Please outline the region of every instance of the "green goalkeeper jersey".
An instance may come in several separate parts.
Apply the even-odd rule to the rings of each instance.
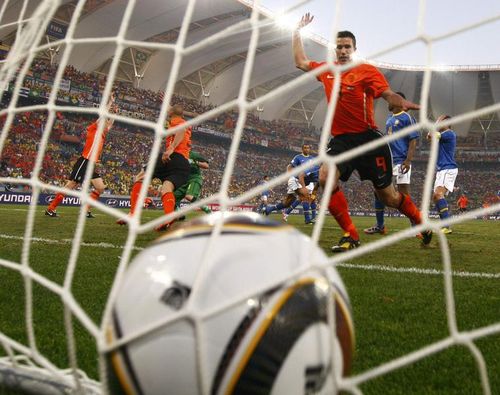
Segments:
[[[198,153],[194,151],[191,151],[189,156],[190,170],[190,176],[197,175],[201,175],[200,166],[199,168],[198,162],[207,162],[208,164],[208,160],[203,157]]]

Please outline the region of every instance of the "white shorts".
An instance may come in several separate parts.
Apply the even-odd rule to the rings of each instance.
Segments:
[[[458,168],[452,169],[447,169],[436,172],[436,177],[434,185],[434,191],[436,191],[437,187],[445,187],[447,191],[446,194],[449,192],[453,192],[454,188],[455,181],[458,173]]]
[[[302,188],[302,186],[299,181],[296,177],[291,177],[288,179],[287,188],[287,194],[295,194],[298,189]]]
[[[393,173],[392,173],[395,178],[396,182],[396,184],[410,184],[411,172],[411,165],[409,170],[407,173],[403,173],[401,168],[402,164],[398,164],[393,166]]]
[[[314,190],[315,186],[315,183],[314,182],[310,182],[306,187],[307,191],[308,189],[309,194],[312,194]]]

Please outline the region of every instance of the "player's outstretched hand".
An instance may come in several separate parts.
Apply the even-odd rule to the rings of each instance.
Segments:
[[[420,105],[409,101],[404,99],[403,100],[403,108],[405,111],[410,110],[418,110],[420,109]]]
[[[299,30],[308,25],[313,21],[314,17],[309,12],[302,16],[302,17],[299,23],[297,24],[296,29]]]

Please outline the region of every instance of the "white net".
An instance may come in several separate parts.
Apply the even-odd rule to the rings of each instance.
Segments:
[[[129,39],[143,1],[74,1],[65,37],[44,44],[46,29],[58,10],[69,2],[53,0],[39,2],[5,0],[0,8],[0,29],[14,32],[15,40],[0,70],[0,82],[12,86],[12,100],[0,113],[6,119],[0,137],[0,153],[4,147],[16,115],[29,111],[45,111],[47,116],[38,146],[33,170],[29,178],[0,177],[0,183],[31,186],[32,199],[27,216],[20,261],[16,262],[0,258],[0,266],[22,275],[25,294],[24,316],[27,341],[22,343],[7,335],[9,323],[1,319],[0,338],[4,356],[0,358],[0,384],[32,393],[61,393],[72,390],[88,393],[106,393],[107,389],[99,383],[105,381],[106,374],[105,359],[106,353],[161,326],[169,325],[173,319],[167,319],[110,345],[106,344],[105,331],[113,303],[139,236],[151,231],[156,226],[209,203],[219,203],[221,212],[245,202],[268,188],[284,184],[291,173],[283,173],[264,185],[252,188],[232,198],[228,194],[247,119],[250,113],[264,104],[284,97],[289,92],[314,81],[314,77],[327,70],[339,77],[341,72],[360,62],[344,66],[335,66],[332,51],[324,66],[289,81],[252,100],[248,99],[252,73],[257,72],[255,60],[259,47],[259,33],[271,22],[259,12],[259,1],[245,1],[249,14],[239,22],[195,42],[187,41],[196,7],[201,6],[202,0],[189,0],[182,14],[182,23],[175,24],[176,40],[172,43]],[[237,97],[190,120],[188,124],[195,126],[233,109],[237,109],[238,115],[227,159],[218,192],[172,214],[141,223],[142,207],[148,188],[141,188],[138,206],[134,216],[128,217],[121,211],[90,199],[85,191],[89,188],[94,164],[90,163],[81,191],[67,190],[42,181],[40,174],[50,135],[59,112],[71,112],[111,118],[130,125],[154,130],[154,139],[149,158],[144,185],[151,181],[154,164],[167,133],[164,127],[168,104],[172,99],[184,59],[210,45],[234,38],[238,34],[246,34],[249,41]],[[128,221],[129,228],[102,317],[98,321],[76,301],[72,288],[82,250],[86,225],[85,210],[80,210],[62,283],[51,280],[32,268],[37,257],[30,253],[36,240],[33,236],[38,197],[43,189],[73,196],[111,216]],[[422,204],[423,223],[330,259],[329,264],[349,268],[344,262],[387,247],[426,229],[435,230],[442,256],[442,270],[434,273],[443,276],[448,334],[440,340],[349,377],[334,375],[337,389],[361,394],[360,385],[456,345],[466,347],[476,362],[483,393],[491,394],[488,367],[480,350],[475,344],[476,340],[500,333],[500,321],[469,331],[458,330],[453,287],[453,273],[448,240],[439,230],[443,226],[456,224],[499,211],[500,203],[441,221],[430,220],[428,211],[437,156],[438,141],[432,139],[424,186]],[[104,103],[108,102],[120,69],[120,59],[130,47],[169,52],[172,57],[159,116],[153,121],[109,113]],[[311,234],[315,244],[319,243],[328,202],[332,189],[335,164],[418,130],[436,130],[439,126],[430,120],[428,104],[432,71],[432,46],[437,42],[500,19],[500,15],[493,15],[483,20],[437,36],[428,36],[424,28],[424,14],[428,3],[422,0],[416,17],[418,35],[402,42],[398,42],[382,52],[388,53],[416,42],[423,42],[427,48],[427,60],[420,97],[421,108],[417,124],[396,135],[388,136],[335,157],[327,156],[326,151],[336,100],[329,104],[319,142],[318,156],[312,163],[329,165],[329,177],[325,187],[317,222]],[[74,55],[88,44],[106,44],[113,43],[113,50],[99,107],[67,107],[56,104],[65,69]],[[64,306],[64,322],[68,367],[63,369],[40,352],[34,321],[34,284],[43,287],[61,299]],[[24,80],[37,56],[43,51],[52,51],[56,48],[63,47],[47,103],[18,106],[18,99],[22,96]],[[122,12],[121,21],[116,32],[107,37],[79,38],[74,34],[84,19],[91,3],[98,7],[120,2]],[[75,321],[94,338],[99,356],[99,380],[91,380],[80,370],[76,344]],[[499,103],[454,116],[449,122],[457,123],[500,111]],[[209,316],[228,308],[238,300],[214,308],[206,317],[192,315],[198,339],[203,338],[201,322]],[[200,393],[210,394],[210,384],[202,362],[199,362]],[[210,265],[210,250],[220,233],[222,222],[218,222],[204,257],[204,268]],[[331,12],[334,38],[338,29],[342,4],[340,0]],[[206,352],[203,342],[199,341],[198,359],[204,361]],[[6,15],[17,7],[18,13],[14,21],[8,20]],[[202,270],[196,281],[206,281],[206,270]],[[335,77],[334,96],[338,92],[340,79]],[[290,7],[288,12],[308,2],[301,2]],[[306,166],[295,168],[293,174],[298,175]],[[173,128],[167,134],[175,133],[178,129]],[[98,132],[104,132],[101,123]]]

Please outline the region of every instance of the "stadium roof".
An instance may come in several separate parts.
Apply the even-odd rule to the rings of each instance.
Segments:
[[[199,0],[194,8],[186,41],[191,50],[183,59],[176,85],[176,93],[203,101],[208,104],[219,105],[238,96],[251,35],[250,20],[251,9],[241,0]],[[168,80],[174,56],[172,45],[176,43],[187,5],[185,0],[137,0],[124,38],[147,44],[128,46],[123,52],[116,78],[153,90],[163,90]],[[443,69],[433,73],[430,92],[430,104],[431,114],[445,113],[456,114],[500,102],[500,67],[464,66],[450,70]],[[262,12],[256,53],[247,96],[250,101],[303,74],[295,68],[292,56],[290,31],[280,28],[268,14]],[[326,112],[326,103],[321,85],[312,79],[279,96],[264,102],[257,108],[262,119],[282,118],[321,126]],[[94,0],[86,5],[75,32],[75,39],[111,37],[117,36],[128,0]],[[81,43],[75,46],[70,57],[70,64],[83,71],[107,74],[117,45],[107,41],[98,43]],[[408,98],[419,102],[423,72],[419,67],[383,64],[379,66],[386,75],[393,89],[404,92]],[[500,130],[499,114],[490,114],[457,127],[458,131],[463,134],[470,130]],[[312,59],[326,59],[327,42],[315,36],[304,39],[308,57]],[[77,1],[64,1],[53,19],[63,25],[68,24]],[[23,2],[19,0],[10,2],[1,21],[1,25],[18,20]],[[0,29],[0,39],[9,45],[15,38],[15,25]],[[378,124],[383,125],[387,111],[382,100],[375,105]],[[221,40],[209,40],[212,35],[232,27],[233,31]],[[39,1],[29,1],[24,17],[31,15]],[[47,34],[46,41],[53,41],[55,50],[60,45],[56,38]],[[147,45],[153,43],[171,44],[159,50]],[[59,52],[53,51],[51,56],[61,56],[62,45]],[[206,45],[194,47],[203,41]]]

